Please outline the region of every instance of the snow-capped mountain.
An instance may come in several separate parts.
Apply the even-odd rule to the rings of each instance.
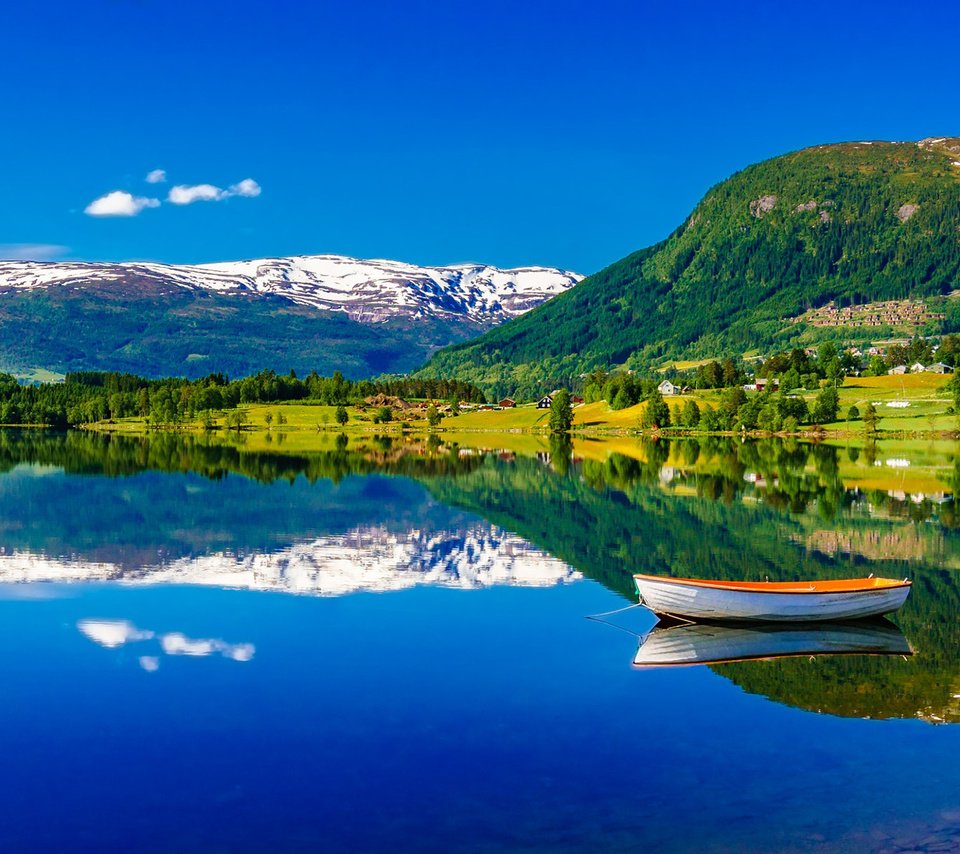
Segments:
[[[462,319],[489,326],[517,316],[576,284],[583,277],[568,271],[539,267],[503,269],[485,265],[464,264],[442,267],[425,267],[388,260],[362,260],[341,256],[323,255],[274,258],[196,265],[173,265],[149,263],[112,263],[0,261],[0,291],[63,288],[75,290],[100,284],[143,285],[214,291],[226,295],[269,295],[324,311],[342,312],[355,322],[376,323],[400,317],[417,319],[431,317],[448,320]]]
[[[0,554],[0,583],[76,582],[109,581],[133,584],[185,584],[327,596],[335,596],[358,591],[384,592],[424,585],[476,589],[497,585],[532,586],[541,587],[577,581],[583,576],[562,561],[534,547],[521,538],[496,527],[478,524],[461,531],[412,530],[401,534],[381,526],[363,526],[339,535],[323,536],[275,551],[246,554],[218,552],[127,569],[111,562],[63,558],[21,551]]]

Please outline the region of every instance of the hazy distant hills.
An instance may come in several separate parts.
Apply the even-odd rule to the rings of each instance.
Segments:
[[[435,355],[426,371],[473,380],[502,394],[518,390],[517,376],[528,391],[555,384],[597,366],[638,366],[675,359],[740,354],[755,349],[783,348],[825,337],[873,336],[960,329],[960,301],[944,297],[960,287],[960,138],[936,138],[907,143],[869,142],[816,146],[751,166],[711,189],[683,224],[664,241],[620,260],[550,302],[473,340],[457,344]],[[879,301],[926,300],[926,305],[873,311],[869,306],[847,321],[831,316],[831,309]]]
[[[330,372],[340,369],[350,377],[409,370],[421,364],[436,348],[475,336],[573,286],[582,277],[567,271],[537,267],[504,270],[489,266],[468,264],[445,267],[423,267],[391,261],[368,261],[330,255],[264,259],[192,266],[145,263],[104,263],[0,261],[0,369],[25,371],[38,367],[61,372],[83,369],[125,370],[148,375],[177,374],[196,376],[219,370],[238,375],[264,369]]]

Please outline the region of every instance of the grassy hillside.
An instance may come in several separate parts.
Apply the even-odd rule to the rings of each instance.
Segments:
[[[740,354],[748,350],[782,348],[819,338],[879,335],[897,328],[896,320],[881,327],[815,327],[809,322],[791,322],[807,311],[833,302],[839,307],[885,300],[923,299],[941,319],[905,317],[902,332],[960,329],[960,301],[944,297],[960,285],[960,138],[915,143],[848,143],[806,149],[751,166],[710,190],[686,221],[663,242],[622,259],[537,309],[474,340],[446,348],[432,357],[425,372],[470,379],[497,393],[534,392],[599,366],[653,364],[664,360]]]
[[[406,372],[418,366],[439,346],[475,334],[476,326],[447,324],[429,320],[395,320],[375,325],[356,323],[340,312],[320,312],[281,298],[249,297],[169,287],[147,281],[89,284],[84,287],[4,292],[0,301],[0,369],[33,380],[77,370],[127,371],[151,377],[173,375],[197,378],[217,371],[240,377],[268,368],[283,374],[294,368],[301,376],[315,370],[327,376],[338,370],[353,379],[389,372]]]

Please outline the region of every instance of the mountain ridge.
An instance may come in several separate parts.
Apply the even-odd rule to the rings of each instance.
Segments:
[[[914,143],[858,142],[815,146],[751,165],[711,188],[681,225],[660,242],[628,255],[546,304],[471,341],[452,345],[434,355],[423,372],[467,379],[496,394],[527,393],[569,383],[581,373],[600,367],[646,369],[677,359],[740,355],[750,350],[787,349],[828,336],[841,337],[848,331],[814,329],[812,324],[793,321],[807,310],[833,301],[846,305],[889,299],[943,299],[943,321],[911,331],[950,331],[960,327],[960,310],[944,296],[960,287],[960,137],[933,137]]]
[[[519,315],[571,287],[583,277],[566,270],[533,266],[505,269],[479,264],[421,266],[386,260],[367,261],[346,256],[322,255],[268,258],[197,265],[173,265],[148,262],[0,261],[0,364],[7,368],[41,367],[54,370],[126,370],[139,373],[200,375],[215,371],[235,374],[263,369],[331,372],[336,369],[355,377],[410,370],[423,362],[436,348],[468,338]]]

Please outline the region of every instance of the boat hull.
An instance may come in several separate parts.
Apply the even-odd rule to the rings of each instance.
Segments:
[[[864,589],[836,591],[810,589],[789,591],[746,589],[734,589],[674,579],[636,576],[635,580],[642,604],[658,614],[698,620],[755,622],[836,621],[860,619],[888,614],[902,606],[910,592],[910,582]]]
[[[912,655],[913,651],[899,629],[890,622],[861,621],[857,622],[830,623],[729,625],[698,623],[655,628],[642,639],[635,655],[634,664],[637,668],[670,667],[702,664],[710,664],[811,655]]]

